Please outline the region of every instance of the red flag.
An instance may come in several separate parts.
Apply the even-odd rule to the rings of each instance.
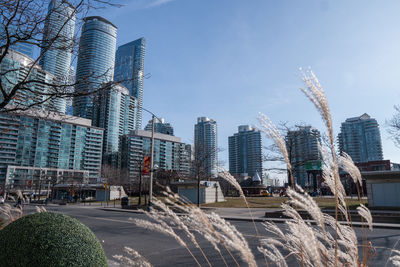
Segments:
[[[151,160],[150,156],[146,156],[145,158],[144,156],[144,159],[142,171],[143,174],[149,174],[151,169]]]

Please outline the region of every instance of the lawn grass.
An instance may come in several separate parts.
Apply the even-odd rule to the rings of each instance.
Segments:
[[[252,208],[279,208],[282,203],[289,199],[286,197],[246,197],[247,201],[251,209]],[[237,208],[246,208],[245,202],[244,202],[243,198],[239,197],[225,197],[225,201],[216,203],[202,204],[203,207],[214,207]],[[334,198],[319,197],[315,197],[314,200],[318,203],[319,207],[327,209],[335,207],[335,202]],[[349,208],[355,208],[359,205],[359,201],[355,198],[347,198],[346,201]],[[362,199],[360,203],[367,204],[367,199]]]

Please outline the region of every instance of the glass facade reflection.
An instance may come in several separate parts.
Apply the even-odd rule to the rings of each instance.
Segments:
[[[30,43],[25,42],[21,41],[10,46],[10,49],[17,51],[24,54],[32,59],[34,56],[35,46]],[[4,24],[0,25],[0,46],[6,45],[7,41],[6,39],[7,37],[3,28]],[[8,29],[11,34],[11,35],[15,35],[16,29],[15,25],[9,25]],[[15,38],[11,38],[9,42],[15,42],[16,40]],[[24,36],[19,36],[22,37]]]
[[[229,148],[229,169],[230,173],[238,175],[246,173],[248,175],[253,177],[256,173],[262,174],[262,150],[261,133],[248,125],[243,125],[238,127],[238,132],[228,138]]]
[[[39,65],[35,65],[29,73],[29,71],[34,61],[29,57],[19,52],[10,49],[5,57],[1,62],[0,67],[0,77],[3,88],[7,91],[9,91],[22,80],[26,79],[27,81],[32,80],[39,81],[37,82],[29,82],[19,88],[14,99],[9,103],[22,109],[26,108],[28,106],[35,105],[36,108],[51,110],[54,105],[53,100],[45,101],[46,97],[43,93],[50,91],[49,87],[43,83],[54,84],[56,78],[51,74],[43,70]],[[0,99],[3,97],[0,93]]]
[[[138,107],[135,114],[135,129],[141,129],[142,125],[142,116],[143,94],[144,63],[145,51],[145,45],[146,43],[144,37],[118,47],[116,54],[115,70],[114,81],[118,82],[124,85],[129,91],[130,95],[136,98],[138,102]]]
[[[340,152],[345,152],[350,155],[354,162],[366,162],[370,161],[383,160],[383,154],[380,131],[377,121],[365,113],[361,116],[347,119],[341,125],[341,131],[338,137]]]
[[[127,88],[119,84],[108,83],[110,84],[103,86],[107,89],[100,91],[95,99],[95,102],[93,110],[93,125],[104,129],[103,158],[103,162],[111,164],[116,161],[119,149],[119,136],[127,134],[134,129],[135,123],[136,98],[130,96]]]
[[[214,178],[218,176],[218,171],[217,167],[218,159],[217,134],[217,125],[216,121],[206,117],[199,117],[194,127],[194,145],[195,153],[194,151],[195,160],[201,168],[201,171]]]
[[[90,120],[69,116],[63,116],[53,112],[47,113],[31,110],[32,111],[16,114],[0,114],[0,146],[5,148],[0,150],[0,179],[4,179],[8,165],[17,166],[62,169],[87,170],[92,181],[96,180],[100,174],[103,133],[103,129],[91,126]]]
[[[45,71],[47,71],[56,76],[61,85],[69,81],[69,75],[71,64],[72,53],[74,42],[75,20],[74,9],[67,1],[57,0],[51,0],[48,7],[48,13],[45,22],[43,39],[42,44],[43,48],[42,49],[43,56],[40,60],[40,64]],[[56,111],[64,113],[66,112],[66,99],[59,99],[54,107]],[[56,40],[52,42],[56,36],[58,36]]]
[[[113,80],[115,59],[116,41],[117,28],[112,23],[101,17],[94,16],[84,18],[84,22],[80,39],[76,75],[76,85],[75,90],[77,93],[82,92],[89,92],[99,89],[102,84]],[[79,96],[74,98],[73,103],[73,111],[75,116],[91,119],[93,119],[93,99],[89,96]]]

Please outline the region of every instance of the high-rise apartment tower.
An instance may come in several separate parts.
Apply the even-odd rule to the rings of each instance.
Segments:
[[[60,85],[64,85],[68,83],[70,79],[69,75],[71,66],[72,51],[74,44],[75,20],[74,8],[68,1],[62,0],[51,0],[48,7],[48,13],[45,21],[43,38],[42,43],[42,51],[43,55],[40,60],[40,64],[44,70],[54,75]],[[62,113],[66,112],[67,98],[59,98],[54,101],[54,110]]]
[[[85,17],[80,39],[76,75],[76,83],[75,91],[78,93],[92,92],[98,89],[106,83],[113,80],[115,60],[116,41],[117,27],[107,20],[98,16]],[[73,101],[73,111],[75,116],[91,119],[93,118],[93,106],[97,103],[93,103],[93,98],[90,96],[76,96]]]
[[[295,130],[289,131],[286,136],[286,145],[288,152],[288,156],[291,163],[292,170],[294,181],[297,185],[298,184],[303,187],[307,186],[311,186],[312,181],[309,181],[308,177],[307,168],[308,165],[319,165],[321,160],[318,144],[321,140],[320,133],[318,130],[313,127],[309,126],[300,126]]]
[[[118,47],[116,54],[115,70],[114,81],[120,83],[126,87],[129,91],[130,95],[136,98],[138,102],[135,113],[135,129],[141,129],[142,125],[142,117],[143,95],[144,62],[145,52],[145,38],[141,38]]]
[[[198,169],[193,171],[199,175],[204,176],[203,178],[214,178],[218,176],[218,171],[217,167],[218,161],[217,133],[217,125],[216,121],[206,117],[199,117],[194,127],[194,161],[191,168],[196,168]]]
[[[371,117],[365,113],[358,117],[350,118],[341,124],[341,131],[338,136],[340,152],[345,152],[350,155],[354,162],[366,162],[370,161],[383,160],[383,154],[379,126],[376,120]]]
[[[116,164],[119,148],[119,137],[126,134],[135,129],[134,128],[135,109],[131,107],[136,105],[136,98],[130,96],[127,88],[120,84],[111,82],[103,87],[106,89],[99,91],[95,99],[96,104],[93,109],[93,126],[104,128],[103,157],[103,163],[112,164]]]
[[[256,130],[248,125],[243,125],[238,127],[238,132],[228,138],[229,148],[229,170],[232,175],[246,174],[253,177],[256,173],[262,174],[262,152],[261,135],[260,131]]]

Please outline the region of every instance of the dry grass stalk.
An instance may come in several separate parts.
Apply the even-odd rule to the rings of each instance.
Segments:
[[[317,78],[314,73],[310,70],[304,72],[300,69],[302,73],[302,79],[306,86],[306,88],[301,88],[302,92],[307,96],[314,105],[321,116],[323,121],[325,124],[327,131],[330,147],[331,155],[334,163],[333,167],[335,168],[332,173],[334,181],[334,191],[332,191],[335,196],[336,205],[335,210],[335,218],[338,222],[338,213],[339,205],[338,192],[337,192],[339,184],[341,184],[338,172],[338,166],[336,156],[334,137],[330,110],[326,96],[322,86]],[[337,242],[337,234],[335,240],[335,258],[337,258],[338,243]],[[336,232],[338,231],[338,227],[336,224],[335,231]],[[337,262],[335,262],[335,266],[337,266]]]
[[[116,255],[112,257],[117,260],[126,266],[148,267],[152,267],[152,265],[146,258],[141,255],[135,250],[129,247],[124,247],[124,251],[130,256]]]
[[[339,178],[339,163],[336,155],[331,116],[327,100],[323,88],[314,74],[309,71],[302,74],[307,88],[302,90],[315,106],[319,112],[326,126],[329,140],[329,148],[320,146],[320,150],[323,157],[323,178],[335,197],[335,218],[323,213],[313,199],[301,189],[297,188],[300,193],[293,190],[288,190],[289,202],[282,205],[284,212],[292,220],[285,222],[288,231],[285,235],[277,226],[271,223],[264,224],[266,230],[275,234],[281,241],[272,242],[270,238],[264,242],[264,246],[258,249],[279,265],[285,257],[277,255],[278,246],[288,251],[288,255],[294,255],[303,266],[336,266],[340,265],[349,266],[364,266],[368,264],[371,246],[366,251],[364,260],[359,258],[358,241],[354,230],[351,225],[345,200],[346,194],[343,186]],[[356,166],[348,155],[343,155],[340,159],[341,167],[348,172],[354,181],[360,181],[361,176]],[[268,136],[273,139],[282,150],[286,149],[284,145],[279,145],[284,138],[275,136],[279,133],[269,120],[261,118],[260,121]],[[315,220],[317,226],[312,226],[304,221],[298,212],[293,206],[303,209]],[[372,218],[370,212],[365,206],[360,206],[358,210],[360,215],[366,220],[372,230]],[[338,213],[339,209],[345,217],[347,224],[338,224]],[[335,234],[334,238],[327,229],[333,229]],[[287,151],[282,151],[283,156],[287,155]]]
[[[353,180],[354,183],[357,184],[362,185],[362,180],[360,171],[354,163],[352,159],[347,153],[343,152],[343,155],[339,156],[339,166],[346,172],[350,175]]]
[[[239,195],[243,198],[248,211],[251,217],[252,222],[256,233],[256,236],[261,243],[261,241],[260,236],[256,225],[255,223],[253,214],[250,208],[246,198],[240,185],[234,177],[227,171],[223,169],[221,169],[223,170],[219,173],[221,177],[231,184],[232,185],[239,191]],[[266,265],[268,265],[267,260],[267,258],[265,254],[263,254]]]
[[[3,223],[0,225],[0,229],[4,228],[7,225],[14,221],[23,216],[23,214],[22,209],[16,207],[12,207],[12,206],[6,203],[2,206],[0,206],[0,221]]]
[[[210,263],[208,258],[198,243],[195,237],[190,231],[189,229],[176,213],[172,211],[169,207],[159,200],[155,199],[156,200],[152,203],[161,210],[163,213],[158,213],[151,212],[153,213],[152,215],[148,214],[152,217],[153,215],[155,216],[159,216],[163,217],[164,221],[168,220],[175,226],[184,231],[186,235],[197,248],[199,249],[203,256],[209,266],[211,266],[211,263]]]
[[[240,185],[237,181],[229,172],[222,168],[221,167],[219,174],[219,176],[229,183],[230,184],[235,187],[235,188],[239,193],[240,197],[244,198],[244,199],[247,204],[247,201],[244,194],[242,189]]]
[[[199,208],[188,203],[187,201],[180,199],[167,188],[164,194],[168,197],[164,200],[166,204],[158,200],[154,200],[155,209],[151,212],[145,212],[150,218],[161,224],[161,226],[169,231],[162,231],[153,225],[149,225],[139,220],[134,220],[141,226],[167,234],[174,237],[182,246],[183,239],[178,239],[172,235],[172,226],[176,227],[184,231],[187,238],[199,248],[208,264],[211,266],[211,264],[198,243],[192,232],[196,232],[203,236],[206,240],[210,242],[219,253],[226,266],[228,266],[219,246],[223,246],[238,267],[240,265],[231,251],[232,250],[239,252],[240,258],[250,266],[253,267],[257,266],[252,252],[245,238],[235,227],[215,213],[206,214]],[[173,207],[175,211],[180,213],[179,217],[169,206]]]
[[[239,252],[243,261],[247,262],[251,266],[256,266],[254,256],[251,251],[245,238],[233,225],[221,218],[218,214],[212,213],[208,214],[204,213],[201,209],[184,201],[177,201],[178,204],[174,206],[186,214],[181,218],[190,229],[199,233],[211,243],[217,251],[221,252],[217,245],[220,244],[225,248],[228,253],[238,266],[240,266],[231,252],[231,249],[235,250]],[[220,255],[226,264],[226,262],[221,253]]]
[[[386,262],[385,267],[389,261],[390,262],[395,266],[400,266],[400,250],[392,250],[392,251],[387,263]]]
[[[292,186],[294,186],[294,181],[291,168],[291,164],[287,150],[285,141],[283,137],[281,135],[279,131],[269,118],[269,117],[262,113],[259,113],[260,117],[257,118],[262,128],[261,130],[273,141],[283,155],[285,162],[289,171],[289,174]]]
[[[258,247],[258,251],[260,251],[266,257],[270,259],[279,267],[287,267],[286,259],[282,254],[278,248],[279,247],[284,247],[284,244],[283,244],[279,241],[275,239],[270,238],[268,239],[264,239],[263,245],[269,249],[266,249],[262,247]]]
[[[238,267],[239,265],[222,240],[221,244],[220,241],[218,238],[218,234],[210,223],[205,213],[201,211],[198,207],[194,207],[188,200],[181,198],[176,194],[171,191],[169,187],[166,187],[166,192],[162,192],[167,198],[164,199],[165,202],[174,208],[179,212],[187,214],[187,216],[181,216],[181,220],[193,231],[197,232],[213,245],[214,249],[218,252],[226,267],[228,265],[218,245],[222,245],[231,256],[235,262]]]
[[[360,173],[349,156],[344,154],[340,159],[336,155],[330,110],[323,89],[315,75],[310,71],[302,75],[307,88],[302,90],[315,106],[319,112],[327,129],[329,140],[328,148],[320,146],[320,150],[323,157],[323,178],[335,197],[335,217],[323,213],[312,197],[300,188],[288,190],[289,201],[281,205],[285,214],[291,219],[285,222],[287,234],[273,223],[264,223],[265,229],[278,237],[273,239],[269,238],[262,241],[258,249],[265,257],[271,260],[279,266],[287,266],[286,260],[288,256],[293,256],[304,266],[367,266],[370,258],[372,248],[370,243],[361,245],[365,249],[364,258],[360,260],[357,237],[349,219],[345,198],[346,196],[344,188],[339,178],[339,165],[350,174],[355,181],[360,182]],[[214,213],[206,214],[196,206],[192,205],[181,199],[167,188],[166,197],[166,204],[156,201],[161,212],[146,213],[157,223],[152,223],[141,220],[135,220],[139,226],[164,233],[173,237],[188,250],[198,265],[200,265],[183,240],[176,235],[171,226],[175,226],[184,231],[188,239],[199,248],[192,232],[197,232],[210,242],[219,253],[226,266],[228,266],[222,254],[221,247],[225,248],[238,267],[239,264],[230,250],[238,251],[242,260],[252,266],[257,266],[254,257],[245,238],[234,226],[224,220]],[[272,139],[281,151],[286,161],[290,174],[290,178],[294,186],[289,159],[284,139],[268,117],[262,114],[259,120],[264,132]],[[240,186],[234,177],[225,171],[221,171],[221,176],[235,187],[243,198],[247,201]],[[368,209],[364,206],[359,206],[358,211],[372,230],[372,218]],[[305,221],[298,212],[297,207],[305,210],[317,224],[315,225]],[[396,251],[389,259],[394,263],[400,264],[400,253]],[[346,222],[342,224],[338,223],[338,210],[344,214]],[[170,209],[168,205],[185,214],[179,217]],[[286,257],[281,251],[283,250],[287,252]],[[336,236],[331,234],[332,229]]]
[[[46,212],[47,212],[46,208],[45,207],[41,207],[35,206],[37,213]]]
[[[360,216],[361,216],[367,221],[370,231],[374,230],[373,229],[373,226],[372,221],[373,221],[371,213],[369,209],[362,204],[361,203],[359,207],[357,207],[357,210]]]
[[[138,219],[133,219],[133,220],[137,226],[150,230],[165,234],[175,239],[181,246],[185,248],[189,251],[191,255],[193,255],[192,253],[183,239],[181,239],[169,225],[165,223],[160,223],[160,221],[157,221],[157,223],[153,223],[146,220]],[[199,267],[200,265],[196,258],[196,262],[198,263]]]

